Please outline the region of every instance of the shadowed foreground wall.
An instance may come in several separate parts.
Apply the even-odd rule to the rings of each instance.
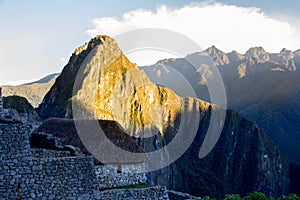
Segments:
[[[0,195],[0,199],[3,200],[11,199],[15,200],[17,197],[18,184],[20,184],[20,191],[22,199],[67,199],[76,199],[82,196],[86,196],[93,197],[93,199],[100,199],[99,186],[97,181],[92,157],[72,157],[50,158],[33,158],[30,149],[29,139],[28,138],[30,131],[30,127],[20,124],[0,124]]]

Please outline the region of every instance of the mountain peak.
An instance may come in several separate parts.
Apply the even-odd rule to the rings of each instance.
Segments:
[[[253,47],[249,49],[246,53],[246,54],[255,53],[267,53],[264,49],[263,47]]]
[[[288,49],[284,48],[280,51],[280,54],[286,54],[287,50]]]
[[[97,36],[91,39],[90,41],[79,47],[75,50],[75,55],[78,55],[83,51],[89,48],[91,48],[91,49],[100,44],[103,44],[108,42],[112,42],[117,43],[112,38],[106,35],[97,35]]]
[[[270,59],[269,53],[268,53],[261,47],[253,47],[251,48],[246,52],[245,56],[249,57],[254,58],[254,59],[257,63],[261,63],[267,61],[271,60]]]
[[[231,62],[237,62],[241,61],[245,59],[245,56],[241,54],[234,50],[226,55],[228,56],[228,57]]]
[[[289,56],[293,54],[294,53],[290,50],[285,49],[287,48],[283,48],[280,52],[279,54],[284,55],[285,55]]]
[[[210,47],[206,50],[209,54],[210,54],[214,52],[220,52],[224,53],[214,45]]]
[[[222,51],[217,48],[213,45],[214,46],[209,47],[207,50],[203,51],[200,55],[210,56],[214,62],[215,65],[218,66],[223,66],[221,65],[229,64],[230,62],[226,54]]]
[[[297,50],[293,52],[295,55],[299,55],[300,57],[300,49]]]

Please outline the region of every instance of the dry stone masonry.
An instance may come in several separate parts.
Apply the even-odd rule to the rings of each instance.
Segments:
[[[55,137],[50,133],[40,133],[34,132],[35,137],[31,138],[34,126],[27,122],[22,124],[22,120],[16,120],[17,114],[11,114],[12,109],[3,109],[2,92],[0,87],[0,200],[12,200],[19,199],[32,200],[39,199],[43,200],[62,199],[95,200],[99,199],[108,200],[114,199],[135,200],[153,199],[154,200],[169,200],[169,191],[164,187],[159,186],[134,189],[133,185],[147,185],[147,178],[145,173],[137,174],[132,171],[138,171],[144,167],[144,163],[127,164],[119,165],[115,164],[107,165],[99,165],[95,166],[93,157],[76,153],[76,148],[70,145],[63,145],[60,138]],[[189,197],[186,195],[173,193],[170,194],[175,199],[183,199]],[[36,147],[40,143],[46,144],[50,149],[44,149],[44,147]],[[35,148],[31,148],[30,144],[34,144]]]
[[[167,191],[165,187],[162,187],[159,186],[155,187],[146,188],[138,189],[122,189],[110,190],[102,192],[102,198],[105,199],[113,199],[132,200],[149,200],[153,199],[162,200],[167,200],[169,199]]]
[[[91,157],[63,157],[61,158],[57,158],[35,159],[33,163],[33,168],[32,168],[35,180],[35,188],[37,195],[33,196],[35,197],[47,199],[76,199],[82,195],[88,195],[93,196],[95,200],[97,195],[100,199],[99,192],[99,188],[97,180],[95,178],[95,172],[93,166],[93,161]]]
[[[29,141],[29,136],[32,130],[31,125],[1,121],[0,127],[0,200],[14,200],[20,197],[26,200],[32,200],[37,199],[41,200],[62,199],[94,200],[101,199],[105,200],[114,199],[160,199],[165,200],[169,199],[167,191],[165,187],[154,187],[135,189],[111,189],[100,192],[100,189],[115,188],[122,186],[126,186],[146,183],[147,179],[145,174],[136,174],[128,172],[127,167],[132,169],[132,166],[122,165],[122,172],[118,171],[118,167],[113,165],[109,166],[101,165],[95,167],[92,156],[71,156],[71,152],[45,149],[31,148]],[[141,164],[135,167],[142,167]]]
[[[132,173],[130,170],[134,170],[136,168],[142,167],[137,164],[129,166],[123,165],[122,166],[122,172],[121,174],[119,170],[118,172],[118,166],[116,165],[100,165],[95,167],[96,169],[96,173],[100,186],[101,190],[103,188],[112,188],[124,186],[128,185],[132,185],[145,183],[147,182],[147,178],[145,173],[139,173],[141,174],[136,173]],[[131,168],[126,173],[126,167]]]
[[[67,151],[52,150],[44,149],[31,149],[32,156],[35,158],[45,158],[62,157],[69,157],[71,156],[71,152]]]
[[[1,200],[12,199],[16,199],[17,193],[18,184],[21,183],[22,189],[22,194],[23,198],[30,198],[30,191],[28,186],[31,179],[34,184],[34,180],[32,176],[32,169],[33,163],[30,151],[30,147],[29,142],[27,137],[28,127],[20,125],[10,124],[0,124],[0,158],[1,162],[0,169],[0,188]]]
[[[95,174],[95,170],[92,157],[72,157],[50,158],[34,158],[32,155],[28,137],[31,128],[26,125],[20,124],[9,124],[0,124],[0,159],[1,163],[0,168],[0,199],[3,200],[16,199],[18,195],[18,187],[22,198],[23,199],[76,199],[83,195],[88,195],[93,197],[93,199],[100,199],[99,186]],[[38,153],[34,152],[35,156]]]
[[[200,197],[196,197],[189,194],[184,193],[176,191],[168,190],[168,195],[169,199],[176,200],[201,200],[201,198]]]
[[[2,89],[0,86],[0,113],[3,108],[3,100],[2,93]]]

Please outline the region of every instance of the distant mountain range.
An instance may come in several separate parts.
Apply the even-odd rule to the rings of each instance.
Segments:
[[[3,96],[18,96],[25,97],[33,107],[38,107],[38,106],[42,101],[46,93],[47,93],[54,83],[59,74],[60,73],[55,73],[46,76],[37,81],[20,85],[18,86],[1,86],[3,89]]]
[[[147,152],[152,152],[162,148],[178,137],[180,137],[179,147],[192,137],[192,132],[196,130],[196,135],[191,145],[187,150],[177,161],[163,169],[148,174],[151,184],[164,185],[169,188],[200,196],[209,195],[220,198],[227,194],[236,193],[243,194],[258,190],[275,197],[286,193],[299,191],[299,167],[290,162],[262,129],[257,124],[246,119],[237,113],[231,110],[226,111],[226,118],[222,121],[211,121],[211,117],[215,112],[219,117],[225,110],[199,99],[178,96],[170,89],[163,86],[174,87],[175,92],[182,96],[177,90],[180,83],[176,76],[168,76],[171,71],[178,72],[190,82],[191,87],[195,90],[197,95],[201,95],[208,101],[210,100],[205,84],[208,78],[213,76],[210,69],[215,63],[228,78],[224,78],[225,86],[229,94],[228,98],[230,107],[248,92],[250,105],[257,99],[253,97],[250,85],[258,89],[262,86],[256,86],[257,80],[250,75],[259,72],[264,77],[270,73],[279,77],[284,72],[291,72],[296,71],[288,57],[288,65],[281,65],[280,55],[277,62],[268,61],[271,56],[260,48],[251,49],[245,56],[234,52],[230,56],[213,47],[204,52],[188,55],[190,62],[197,64],[195,68],[184,59],[174,59],[161,61],[151,67],[143,68],[148,76],[141,70],[127,59],[114,40],[107,36],[97,36],[81,47],[77,48],[52,87],[46,95],[37,110],[44,120],[52,117],[71,118],[76,114],[72,107],[79,108],[79,117],[83,117],[117,121],[137,142]],[[210,122],[217,128],[224,124],[220,138],[211,152],[203,160],[198,157],[201,145],[207,144],[206,135]],[[177,151],[176,147],[173,152],[166,151],[155,162],[162,162]],[[149,130],[157,134],[148,138],[138,138]],[[174,79],[166,81],[174,84],[167,86],[164,76]],[[248,81],[244,83],[249,87],[243,87],[239,81],[244,79]],[[177,135],[178,131],[183,131],[185,137]],[[156,80],[151,82],[147,76]],[[209,139],[211,143],[216,136]],[[187,120],[181,116],[189,116]]]
[[[268,53],[261,47],[250,48],[244,55],[235,51],[225,53],[213,46],[204,51],[191,54],[184,58],[162,60],[151,66],[144,66],[139,69],[126,58],[112,39],[105,36],[98,36],[76,50],[65,67],[61,74],[51,74],[37,81],[17,86],[2,86],[4,96],[18,95],[27,98],[31,104],[38,108],[39,115],[44,119],[52,117],[73,118],[71,101],[77,100],[84,108],[93,108],[98,119],[117,120],[133,137],[137,134],[142,134],[144,130],[149,129],[158,133],[159,137],[137,140],[140,146],[147,151],[155,151],[167,144],[175,137],[180,124],[180,115],[192,108],[194,114],[199,112],[201,117],[199,124],[190,124],[189,129],[199,127],[194,141],[186,153],[172,165],[148,175],[153,184],[158,184],[199,196],[210,195],[218,198],[227,193],[236,193],[243,194],[257,190],[261,191],[273,196],[299,191],[300,167],[288,161],[269,137],[254,123],[247,120],[233,111],[228,110],[220,138],[215,147],[209,155],[203,159],[198,158],[200,147],[204,140],[212,111],[218,108],[201,100],[211,101],[207,82],[214,79],[214,68],[218,69],[223,79],[228,101],[227,108],[233,109],[249,119],[257,122],[275,142],[290,160],[300,164],[300,136],[299,132],[300,108],[300,81],[299,77],[300,57],[300,50],[294,52],[284,49],[279,53]],[[21,109],[25,108],[18,97],[4,98],[5,106]],[[83,63],[88,67],[85,72],[85,76],[80,80],[80,86],[74,94],[74,86],[80,67]],[[73,133],[67,137],[79,142],[78,136]],[[55,133],[55,125],[48,130]],[[184,98],[188,96],[192,96],[200,99]],[[115,98],[122,93],[122,98]]]
[[[211,102],[210,95],[207,86],[207,81],[214,80],[215,75],[212,69],[217,68],[223,79],[228,101],[227,108],[233,109],[249,119],[254,121],[267,132],[286,155],[295,162],[300,163],[300,106],[299,102],[300,96],[300,49],[294,52],[284,49],[279,53],[268,53],[261,47],[250,48],[244,55],[234,51],[226,53],[213,46],[204,51],[191,54],[184,58],[162,60],[151,66],[142,67],[150,79],[157,84],[166,86],[174,90],[177,95],[184,96],[189,95],[189,91],[194,90],[196,97]]]

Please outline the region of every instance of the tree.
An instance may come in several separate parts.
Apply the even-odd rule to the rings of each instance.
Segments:
[[[243,200],[269,200],[269,198],[264,194],[260,192],[252,192],[254,193],[249,193],[248,195],[243,198]]]
[[[226,195],[224,200],[242,200],[241,196],[237,194],[229,194],[231,195]]]
[[[287,196],[282,196],[284,197],[277,199],[280,200],[300,200],[300,198],[295,194],[291,194]]]
[[[203,200],[215,200],[215,199],[208,196],[206,196],[201,199]]]

